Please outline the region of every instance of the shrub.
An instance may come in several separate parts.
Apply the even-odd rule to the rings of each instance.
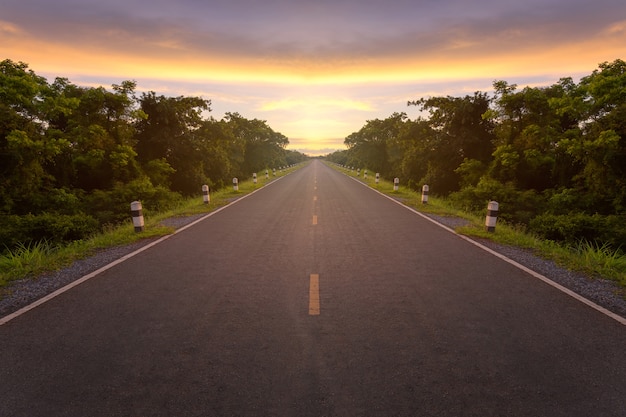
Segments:
[[[538,215],[529,222],[529,231],[545,239],[566,243],[572,245],[578,244],[581,240],[606,244],[615,249],[626,247],[626,218],[623,216],[605,216],[597,214],[591,215],[579,212],[565,215],[547,214]]]
[[[4,246],[2,250],[12,249],[20,245],[36,242],[46,241],[53,244],[83,239],[88,237],[99,230],[99,224],[97,220],[91,216],[81,213],[70,215],[51,213],[43,213],[36,215],[31,214],[20,216],[16,215],[3,217],[0,229],[0,241],[2,241]]]
[[[533,190],[520,191],[511,184],[503,184],[496,180],[485,177],[483,177],[476,186],[468,186],[457,192],[450,194],[450,199],[454,205],[467,211],[479,214],[484,214],[489,201],[497,201],[499,204],[499,218],[509,222],[527,225],[531,218],[543,210],[543,206],[540,196]]]
[[[86,208],[99,221],[101,225],[108,224],[118,224],[130,219],[130,203],[134,201],[141,201],[145,210],[156,211],[163,211],[174,207],[182,200],[179,194],[160,186],[156,187],[146,178],[133,181],[127,184],[118,184],[114,189],[105,191],[101,190],[95,190],[86,198]]]

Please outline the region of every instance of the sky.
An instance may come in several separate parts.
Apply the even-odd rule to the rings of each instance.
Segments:
[[[0,0],[0,58],[27,63],[32,70],[52,81],[61,76],[78,85],[108,88],[125,80],[136,80],[138,93],[150,91],[167,96],[198,96],[212,101],[209,116],[220,120],[226,112],[239,112],[244,118],[265,120],[272,129],[290,138],[288,148],[316,156],[344,148],[344,138],[364,126],[368,120],[384,119],[396,112],[405,112],[412,120],[420,115],[417,106],[407,106],[407,101],[436,96],[464,96],[478,91],[491,92],[493,81],[504,80],[521,88],[552,85],[563,77],[571,77],[577,82],[604,62],[626,58],[626,2],[622,0],[154,0]]]

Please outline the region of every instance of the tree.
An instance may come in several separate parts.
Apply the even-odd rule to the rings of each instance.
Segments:
[[[398,137],[407,118],[406,113],[395,113],[386,119],[368,120],[365,125],[357,132],[355,132],[345,138],[344,143],[348,146],[350,157],[357,165],[361,165],[379,173],[384,176],[388,176],[392,172],[389,151],[389,149]]]
[[[287,165],[291,166],[305,161],[309,159],[310,158],[306,155],[298,151],[292,150],[287,150],[286,153],[286,157],[285,155]]]
[[[568,130],[575,129],[576,122],[567,114],[556,111],[553,105],[568,93],[571,80],[563,79],[560,83],[549,87],[535,88],[527,87],[518,92],[515,85],[510,86],[504,81],[493,82],[495,91],[494,109],[486,115],[497,123],[495,131],[497,145],[490,171],[491,177],[503,182],[513,182],[519,189],[531,189],[542,191],[559,185],[566,186],[572,172],[566,169],[571,160],[566,158],[558,144]]]
[[[67,141],[55,135],[48,135],[46,116],[46,110],[49,106],[47,98],[50,89],[45,79],[37,75],[24,63],[16,63],[10,60],[5,60],[0,63],[0,198],[3,202],[0,210],[7,212],[29,212],[33,204],[39,199],[38,195],[54,184],[54,178],[47,172],[46,167],[58,155],[68,147]]]
[[[450,97],[436,97],[409,102],[408,105],[415,105],[429,112],[430,116],[428,123],[430,127],[428,138],[421,138],[429,145],[422,149],[428,153],[427,172],[423,180],[443,194],[459,189],[462,180],[457,169],[464,161],[473,160],[483,163],[489,161],[493,148],[494,136],[493,131],[494,127],[492,121],[482,116],[489,110],[490,100],[485,93],[476,92],[473,96],[466,96],[462,98]]]
[[[586,210],[604,213],[623,213],[626,208],[626,61],[617,60],[611,63],[605,62],[589,76],[582,78],[579,85],[568,98],[554,103],[560,113],[565,114],[575,113],[579,120],[578,127],[572,131],[559,143],[582,169],[573,178],[577,189],[588,196],[587,200],[590,205]]]
[[[270,166],[283,166],[287,164],[285,156],[285,146],[289,143],[287,137],[279,133],[274,131],[268,126],[266,121],[256,119],[250,120],[246,119],[237,113],[226,113],[225,118],[236,140],[243,144],[244,148],[244,158],[241,167],[241,171],[243,175],[248,175]]]
[[[431,164],[434,155],[437,151],[435,142],[436,134],[428,121],[420,118],[414,121],[407,121],[394,144],[392,153],[402,155],[396,165],[400,165],[393,171],[403,178],[407,178],[414,183],[421,184],[429,182],[426,178],[428,173],[433,171]]]
[[[204,171],[202,161],[208,156],[203,154],[201,136],[197,133],[203,124],[202,111],[210,111],[210,101],[195,97],[173,97],[158,96],[153,92],[142,94],[140,101],[140,109],[147,116],[137,121],[136,149],[139,159],[144,166],[163,165],[163,160],[172,167],[170,181],[173,190],[188,194],[196,193],[199,187],[207,181]],[[161,161],[160,163],[151,161]]]
[[[239,175],[239,166],[243,161],[244,147],[234,136],[231,128],[225,120],[216,120],[212,118],[203,122],[197,133],[199,140],[202,141],[203,163],[204,174],[208,180],[208,185],[212,187],[220,187],[230,183],[232,178]]]

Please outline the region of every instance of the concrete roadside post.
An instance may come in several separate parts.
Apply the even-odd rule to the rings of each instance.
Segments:
[[[144,219],[142,211],[142,203],[139,201],[133,201],[130,205],[134,228],[135,232],[142,232],[144,229]]]
[[[396,177],[394,180],[394,191],[398,191],[399,187],[399,178]]]
[[[208,185],[204,185],[202,186],[203,198],[204,204],[209,204],[210,202],[209,186]]]
[[[237,178],[233,178],[233,189],[234,191],[238,191],[239,189],[238,183],[238,179]]]
[[[487,232],[495,232],[497,217],[498,216],[499,204],[495,201],[490,201],[488,204],[488,209],[485,224]]]
[[[255,173],[253,173],[253,183],[256,184],[257,184],[257,174]]]
[[[265,171],[265,175],[266,179],[269,179],[269,172],[267,168]]]
[[[421,200],[422,204],[427,204],[428,202],[429,186],[427,185],[423,185],[422,189],[422,193]]]
[[[378,173],[376,173],[375,178],[376,176],[376,181],[375,179],[376,184],[378,184],[380,179],[380,174]]]

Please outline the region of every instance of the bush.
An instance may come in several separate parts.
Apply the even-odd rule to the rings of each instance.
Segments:
[[[108,224],[118,224],[131,219],[130,208],[130,203],[134,201],[141,201],[145,210],[156,212],[170,209],[176,206],[182,200],[179,194],[160,186],[156,187],[146,178],[133,181],[127,184],[119,184],[112,190],[105,191],[101,190],[95,190],[87,197],[85,210],[88,210],[99,221],[101,225]]]
[[[626,247],[626,218],[623,216],[605,216],[597,214],[590,215],[583,213],[571,213],[566,215],[544,214],[539,215],[532,219],[529,224],[529,231],[545,239],[566,243],[572,245],[576,245],[581,241],[594,242],[609,245],[614,249]]]
[[[82,203],[84,196],[84,192],[81,190],[71,190],[60,188],[50,188],[45,191],[32,196],[31,206],[28,208],[29,212],[37,213],[41,213],[45,212],[72,215],[82,211]]]
[[[30,214],[22,216],[15,215],[3,217],[0,226],[0,241],[2,241],[4,246],[1,250],[12,249],[20,245],[36,242],[46,241],[52,244],[72,241],[86,238],[98,231],[99,231],[99,224],[97,220],[91,216],[81,213],[72,215],[68,215],[52,213],[44,213],[36,215]]]
[[[155,212],[171,209],[181,202],[181,196],[163,187],[154,187],[147,177],[124,184],[119,184],[111,191],[94,190],[90,195],[74,194],[62,189],[50,190],[50,200],[47,210],[33,213],[4,215],[0,217],[0,252],[13,249],[19,246],[44,241],[55,244],[80,240],[100,231],[105,224],[118,224],[131,220],[130,203],[136,200],[142,201],[145,209]],[[46,207],[42,198],[41,207]]]
[[[570,188],[563,188],[556,190],[547,190],[544,194],[546,201],[546,212],[565,215],[572,212],[582,212],[593,213],[597,211],[598,203],[592,194],[586,193],[581,190]]]
[[[489,201],[497,201],[499,204],[499,218],[508,222],[527,225],[531,218],[543,210],[543,205],[540,196],[533,190],[520,191],[511,184],[503,184],[498,181],[489,178],[483,177],[476,186],[468,186],[459,191],[452,193],[449,197],[451,201],[455,206],[467,211],[478,214],[484,214],[486,210]]]

